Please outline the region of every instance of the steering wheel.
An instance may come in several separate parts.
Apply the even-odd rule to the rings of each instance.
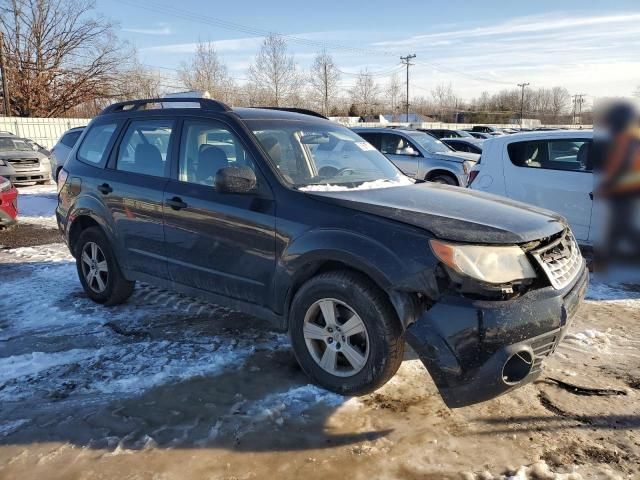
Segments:
[[[353,168],[349,167],[345,167],[340,169],[335,173],[335,176],[342,176],[346,175],[350,173],[354,173],[355,171]]]

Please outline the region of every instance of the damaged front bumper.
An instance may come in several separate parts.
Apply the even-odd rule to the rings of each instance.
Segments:
[[[574,313],[585,294],[588,283],[588,272],[584,264],[575,281],[561,291],[549,287],[529,292],[513,300],[501,301],[472,300],[456,296],[445,297],[421,314],[406,330],[406,340],[424,363],[437,386],[444,401],[450,408],[461,407],[488,400],[535,380],[540,374],[542,360],[552,352],[564,336]]]

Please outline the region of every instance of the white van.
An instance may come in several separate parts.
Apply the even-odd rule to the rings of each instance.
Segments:
[[[472,169],[469,176],[469,188],[500,195],[529,204],[545,208],[559,213],[567,219],[578,242],[582,244],[593,244],[595,234],[592,224],[593,196],[594,182],[589,152],[593,136],[593,130],[560,130],[523,133],[491,138],[485,141],[480,161]]]

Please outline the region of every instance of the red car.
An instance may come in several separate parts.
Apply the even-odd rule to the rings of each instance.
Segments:
[[[17,202],[18,191],[11,183],[8,179],[0,176],[0,230],[8,227],[16,223],[17,215],[18,215]]]

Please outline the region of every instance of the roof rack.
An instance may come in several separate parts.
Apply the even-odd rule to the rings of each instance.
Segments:
[[[329,120],[327,117],[319,113],[309,109],[299,108],[275,107],[251,107],[254,108],[258,108],[272,110],[284,111],[312,116],[317,117],[324,119]]]
[[[201,109],[219,112],[226,112],[231,110],[227,105],[219,101],[199,97],[193,98],[187,98],[172,97],[168,98],[160,98],[133,100],[115,103],[102,110],[99,115],[128,111],[135,111],[143,109],[144,106],[150,104],[158,104],[162,105],[160,108],[172,108],[164,105],[168,103],[195,103],[199,104]],[[178,106],[173,108],[183,108]]]

